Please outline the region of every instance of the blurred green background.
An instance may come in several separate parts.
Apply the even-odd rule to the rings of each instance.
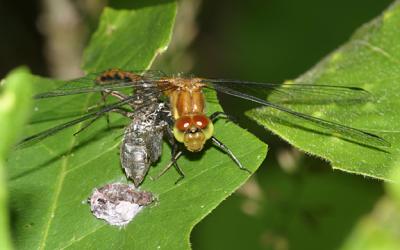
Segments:
[[[337,249],[343,245],[361,218],[371,212],[383,192],[382,182],[333,170],[327,163],[297,151],[272,134],[240,115],[244,109],[242,101],[224,96],[221,99],[226,110],[237,118],[241,126],[249,129],[270,146],[267,158],[253,179],[223,203],[204,220],[197,225],[191,237],[194,249]],[[309,69],[324,57],[349,39],[354,30],[381,13],[389,5],[391,1],[361,0],[347,0],[329,1],[307,0],[302,1],[286,0],[246,1],[225,1],[203,1],[197,18],[198,32],[189,50],[192,54],[193,66],[192,71],[199,75],[260,81],[277,82],[295,78]]]
[[[356,28],[380,14],[391,2],[387,0],[341,0],[331,1],[309,0],[257,0],[239,1],[183,0],[179,11],[174,38],[168,52],[159,59],[154,67],[168,71],[191,71],[201,76],[217,77],[270,82],[280,82],[297,77],[347,40]],[[379,181],[332,170],[328,163],[301,153],[243,116],[244,105],[240,101],[220,96],[225,109],[235,117],[240,125],[250,130],[269,145],[270,149],[266,160],[254,177],[236,193],[224,202],[195,228],[191,236],[193,249],[339,249],[361,218],[369,213],[383,194],[383,184]],[[62,78],[78,77],[82,50],[104,2],[92,0],[77,1],[59,0],[17,1],[0,1],[0,77],[4,76],[10,69],[22,64],[28,65],[37,74]]]

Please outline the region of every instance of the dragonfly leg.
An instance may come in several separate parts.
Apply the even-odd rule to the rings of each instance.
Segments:
[[[88,107],[88,111],[100,107],[98,106],[103,106],[103,107],[107,105],[107,97],[111,95],[122,101],[123,100],[125,100],[128,96],[117,91],[102,91],[101,94],[101,101],[96,104],[92,106]],[[109,115],[107,112],[105,115],[108,127],[110,127],[110,122]],[[102,105],[99,103],[102,102]],[[90,124],[93,123],[92,121]],[[76,132],[79,133],[80,131]],[[97,120],[97,118],[94,119]],[[115,110],[114,112],[116,112]],[[125,116],[127,116],[126,114]]]
[[[73,135],[75,136],[80,133],[86,129],[102,116],[103,115],[98,115],[92,119],[76,132]],[[127,111],[121,108],[116,108],[109,111],[111,112],[115,112],[127,117],[130,117],[130,112]],[[108,121],[109,121],[108,112],[107,115],[107,124],[109,124]]]
[[[129,95],[126,95],[120,92],[116,91],[107,91],[106,93],[110,95],[115,97],[120,100],[124,100],[129,97],[127,96]]]
[[[101,98],[103,102],[103,106],[106,106],[107,104],[107,99],[108,93],[106,92],[101,92]],[[108,128],[109,126],[110,128],[110,120],[109,115],[107,112],[105,115]]]
[[[172,147],[171,156],[171,161],[174,167],[180,176],[175,183],[176,184],[180,181],[185,177],[185,175],[181,168],[179,166],[177,162],[177,160],[180,156],[182,153],[183,152],[179,150],[179,146],[177,142],[176,142],[172,131],[168,126],[166,130],[166,135],[169,142]]]
[[[230,156],[230,157],[236,164],[240,169],[245,171],[251,174],[253,173],[249,170],[250,169],[245,168],[233,153],[227,146],[213,136],[212,135],[211,139],[214,145],[223,151]]]
[[[120,100],[125,100],[128,96],[124,94],[117,91],[106,90],[101,92],[101,96],[103,103],[104,107],[107,103],[107,97],[110,95],[115,97]],[[110,127],[110,120],[108,112],[107,114],[105,114],[106,119],[107,123],[107,126]]]
[[[210,115],[209,119],[213,122],[214,122],[221,117],[222,118],[228,119],[229,120],[233,122],[236,122],[236,119],[232,116],[229,115],[224,112],[220,111],[218,111],[214,112],[214,113]]]
[[[95,109],[100,107],[101,106],[106,106],[107,102],[106,103],[106,99],[108,95],[109,94],[107,94],[103,91],[99,93],[101,93],[101,100],[96,103],[93,105],[88,107],[87,110],[89,112]]]
[[[179,183],[180,181],[184,179],[185,175],[184,173],[177,163],[177,159],[181,156],[182,152],[183,151],[179,151],[177,152],[176,152],[174,156],[171,157],[171,161],[173,162],[173,165],[176,170],[180,176],[175,182],[175,184]]]
[[[177,162],[177,161],[182,154],[182,150],[179,150],[179,146],[176,142],[173,135],[172,131],[168,126],[165,130],[166,138],[167,136],[168,141],[172,147],[171,156],[171,160],[169,164],[155,177],[150,178],[153,180],[156,180],[166,173],[172,166],[174,167],[180,176],[176,182],[174,183],[176,184],[180,181],[185,177],[185,175],[181,168],[179,166]],[[166,117],[167,123],[170,118]]]
[[[167,165],[156,177],[149,177],[153,180],[156,180],[160,178],[163,174],[164,175],[173,165],[177,171],[178,172],[180,176],[176,182],[174,183],[176,184],[180,181],[185,177],[185,175],[180,167],[178,166],[177,161],[181,155],[182,153],[182,151],[178,151],[175,155],[171,157],[171,161]]]

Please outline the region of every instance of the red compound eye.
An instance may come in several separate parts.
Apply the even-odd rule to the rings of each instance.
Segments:
[[[196,126],[197,127],[201,129],[205,129],[207,127],[209,123],[209,119],[204,115],[196,115],[194,116],[193,117],[193,121]]]
[[[186,116],[180,118],[176,121],[176,125],[177,129],[183,132],[187,130],[186,129],[190,126],[192,121],[190,117]]]

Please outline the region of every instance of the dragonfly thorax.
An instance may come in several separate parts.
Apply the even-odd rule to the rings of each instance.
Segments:
[[[169,96],[170,102],[172,109],[172,113],[175,120],[176,120],[183,116],[200,113],[200,114],[205,112],[205,99],[204,95],[202,91],[202,86],[199,84],[195,84],[190,81],[186,81],[180,80],[182,81],[172,82],[175,88],[167,94]]]
[[[206,141],[213,136],[213,126],[212,122],[205,114],[205,97],[201,89],[205,86],[199,78],[182,78],[178,77],[178,78],[171,79],[170,84],[175,87],[166,93],[169,97],[172,115],[175,121],[173,131],[174,136],[178,142],[184,143],[185,147],[190,151],[197,152],[202,150]]]

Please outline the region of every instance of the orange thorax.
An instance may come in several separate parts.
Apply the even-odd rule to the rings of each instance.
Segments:
[[[172,112],[175,122],[173,132],[176,139],[184,144],[189,151],[196,152],[202,150],[205,143],[213,134],[213,125],[210,119],[205,114],[205,98],[201,88],[205,85],[195,78],[186,79],[184,78],[175,78],[169,83],[176,87],[166,92],[167,96],[169,96]]]

